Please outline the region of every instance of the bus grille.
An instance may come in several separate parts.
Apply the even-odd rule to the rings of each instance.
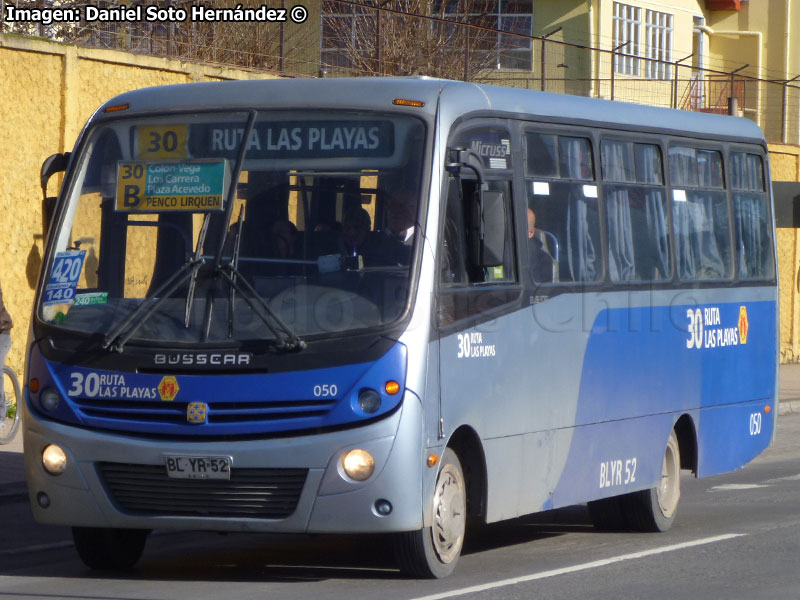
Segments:
[[[272,428],[291,423],[293,429],[305,427],[317,427],[335,406],[337,400],[309,400],[242,402],[209,402],[207,408],[207,425],[234,427],[243,425],[252,426],[267,426]],[[187,425],[187,402],[131,401],[79,398],[70,398],[89,424],[93,420],[101,420],[106,427],[114,428],[114,424],[124,428],[126,424]]]
[[[234,518],[281,519],[289,517],[295,510],[308,473],[307,469],[232,469],[230,480],[202,480],[176,479],[168,477],[164,466],[114,463],[97,463],[99,475],[113,504],[124,513],[146,516],[184,516]]]

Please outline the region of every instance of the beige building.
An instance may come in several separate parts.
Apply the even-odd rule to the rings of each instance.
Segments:
[[[539,0],[534,7],[534,36],[556,32],[549,38],[566,43],[561,49],[552,43],[548,49],[559,61],[545,60],[545,77],[552,91],[564,91],[604,98],[710,112],[728,112],[728,98],[736,97],[739,113],[759,123],[770,141],[800,145],[800,95],[797,88],[788,88],[782,83],[794,79],[800,83],[800,0],[686,0],[658,1],[628,0],[576,0],[569,2]],[[534,78],[541,77],[541,65],[536,63]]]

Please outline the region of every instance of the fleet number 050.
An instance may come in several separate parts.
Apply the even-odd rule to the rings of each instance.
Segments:
[[[338,386],[335,384],[322,384],[320,385],[314,385],[313,391],[314,397],[333,397],[337,395],[338,391]]]
[[[750,415],[749,424],[750,435],[752,436],[759,435],[762,430],[762,415],[759,411]]]

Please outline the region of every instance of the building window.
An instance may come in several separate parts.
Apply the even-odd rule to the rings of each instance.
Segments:
[[[431,35],[427,48],[438,39],[444,45],[469,42],[470,52],[480,53],[481,59],[474,61],[479,68],[515,69],[532,70],[533,0],[430,0],[429,8],[423,9],[424,2],[416,2],[411,5],[395,2],[376,3],[382,7],[404,11],[417,12],[462,23],[467,22],[481,29],[470,29],[470,38],[464,38],[466,31],[464,26],[430,22],[427,35],[424,28],[414,28],[413,23],[426,23],[404,15],[383,14],[383,35],[408,36]],[[377,27],[376,10],[374,6],[341,5],[337,2],[323,2],[321,20],[322,29],[321,52],[321,64],[331,67],[357,69],[372,60],[376,53]],[[405,26],[392,26],[392,19],[405,22]]]
[[[654,60],[646,62],[646,77],[652,79],[671,79],[672,75],[672,49],[673,15],[651,10],[646,10],[646,57]]]
[[[527,36],[533,36],[533,7],[532,0],[497,0],[497,30],[511,34],[521,34]],[[497,69],[515,69],[532,70],[532,39],[498,33],[498,52]]]
[[[484,53],[486,60],[479,61],[489,67],[500,69],[511,69],[532,70],[532,39],[518,36],[533,36],[533,0],[448,0],[444,12],[444,18],[456,21],[464,21],[463,12],[467,11],[467,22],[481,28],[495,29],[498,33],[487,35],[487,32],[473,29],[470,33],[474,40],[472,50]]]
[[[621,3],[615,1],[614,5],[613,28],[613,45],[617,52],[614,57],[614,73],[635,76],[640,76],[640,62],[638,57],[640,55],[641,17],[641,8]]]

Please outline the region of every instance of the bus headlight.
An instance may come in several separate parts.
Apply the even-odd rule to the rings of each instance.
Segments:
[[[67,456],[63,449],[53,443],[44,448],[42,455],[42,461],[44,468],[49,474],[57,476],[61,474],[65,471],[67,462]]]
[[[51,412],[55,411],[58,407],[60,402],[60,397],[57,391],[52,388],[47,388],[42,392],[41,397],[41,403],[43,408],[48,411]]]
[[[347,452],[342,459],[342,465],[346,475],[356,481],[364,481],[370,477],[374,470],[375,462],[373,456],[367,451],[360,449],[354,449]]]

